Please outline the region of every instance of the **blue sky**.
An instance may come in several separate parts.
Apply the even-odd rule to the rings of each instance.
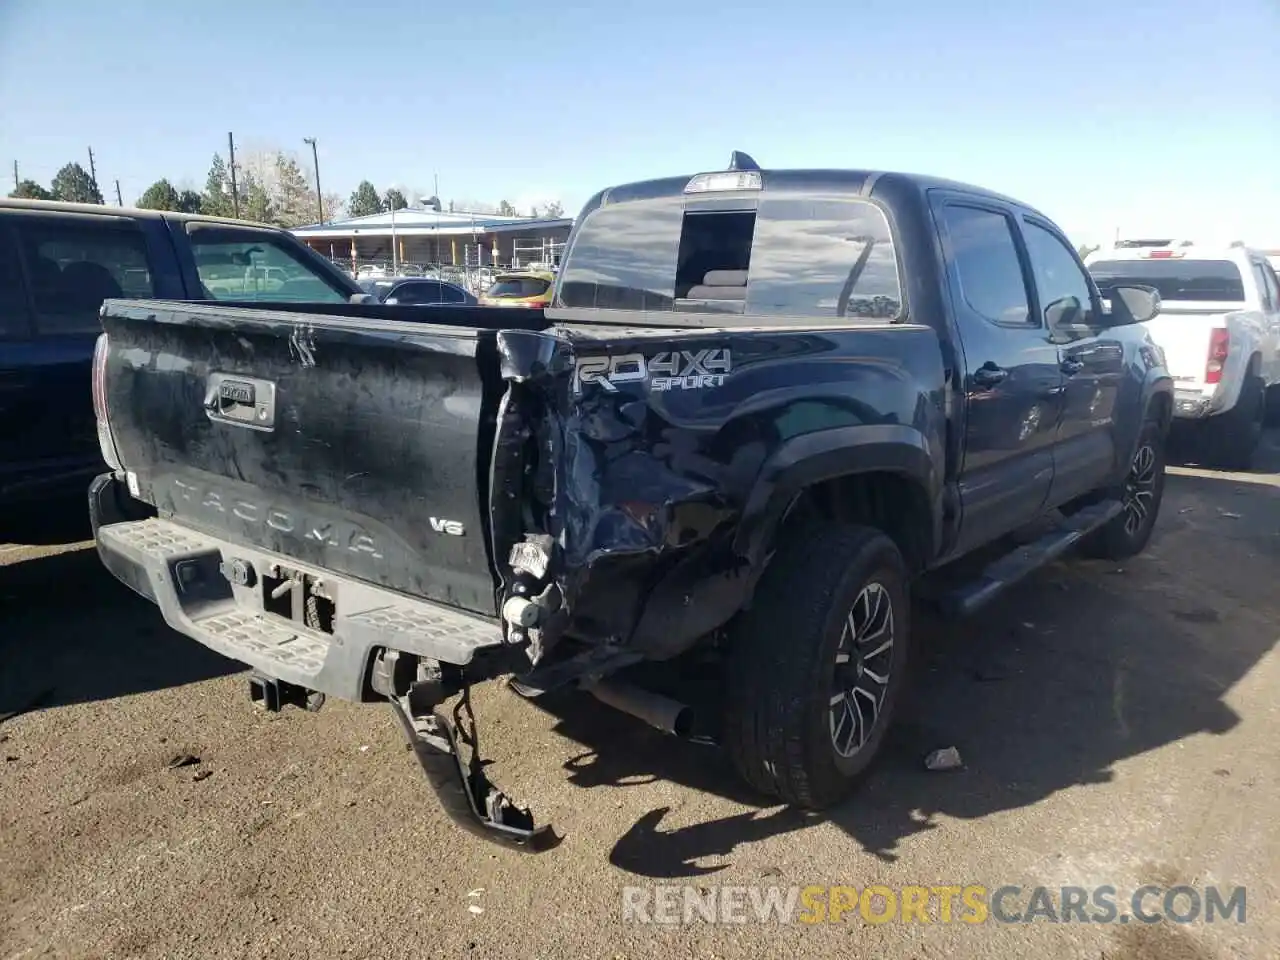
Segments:
[[[250,4],[193,3],[189,0],[0,0],[0,172],[8,184],[14,159],[24,176],[46,182],[69,159],[85,163],[91,144],[104,186],[119,178],[127,204],[160,176],[202,187],[211,157],[233,129],[239,149],[303,149],[303,136],[317,137],[324,190],[348,195],[360,179],[429,192],[438,173],[442,198],[523,201],[558,198],[571,210],[607,183],[718,168],[734,148],[747,150],[765,166],[875,167],[932,173],[981,184],[1035,203],[1079,240],[1152,231],[1222,234],[1280,248],[1280,0],[918,0],[679,2],[628,4],[488,0],[483,4],[393,0],[362,5],[332,0],[263,0]]]

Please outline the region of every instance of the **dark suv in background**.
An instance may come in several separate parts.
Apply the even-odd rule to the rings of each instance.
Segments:
[[[84,494],[92,478],[103,470],[91,397],[91,363],[103,299],[118,297],[277,303],[304,302],[343,303],[363,293],[354,281],[285,230],[243,222],[168,212],[30,200],[0,199],[0,542],[40,533],[63,513],[82,523]]]

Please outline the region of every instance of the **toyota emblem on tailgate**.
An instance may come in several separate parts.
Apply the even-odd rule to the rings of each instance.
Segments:
[[[266,431],[274,430],[276,399],[276,385],[270,381],[254,379],[216,372],[210,373],[204,403],[205,411],[211,420],[231,425]]]
[[[229,400],[242,404],[254,405],[255,389],[252,383],[242,381],[224,380],[219,384],[219,395],[221,400]]]

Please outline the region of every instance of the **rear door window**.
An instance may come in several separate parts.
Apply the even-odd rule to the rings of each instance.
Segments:
[[[1014,224],[1007,214],[987,208],[948,203],[941,208],[945,227],[948,256],[963,299],[973,311],[995,324],[1007,326],[1039,326],[1038,320],[1031,315],[1027,287],[1014,235]]]
[[[463,299],[460,291],[452,285],[433,280],[424,280],[400,284],[393,289],[390,296],[402,304],[416,304],[420,305],[450,303],[460,303]]]
[[[1103,296],[1107,298],[1109,288],[1118,285],[1142,285],[1154,287],[1164,301],[1244,303],[1245,297],[1243,278],[1237,265],[1229,260],[1169,258],[1122,260],[1099,260],[1090,265],[1090,271]]]
[[[198,274],[207,299],[276,302],[342,303],[348,300],[347,292],[339,288],[313,264],[308,263],[271,236],[229,236],[223,231],[201,228],[188,231]]]
[[[142,231],[113,219],[96,222],[87,217],[83,220],[58,222],[28,221],[19,224],[18,232],[28,273],[38,335],[96,333],[101,330],[99,312],[105,298],[152,298],[155,293]]]
[[[431,304],[441,302],[441,289],[439,284],[431,281],[420,281],[409,283],[404,283],[394,287],[390,292],[388,299],[393,299],[402,304]]]

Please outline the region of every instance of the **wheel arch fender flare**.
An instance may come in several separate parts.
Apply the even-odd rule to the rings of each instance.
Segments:
[[[928,505],[929,521],[927,552],[935,555],[942,540],[944,454],[941,442],[933,443],[919,429],[903,424],[864,424],[833,428],[797,436],[779,446],[761,468],[746,499],[735,540],[735,551],[757,569],[764,563],[787,512],[805,490],[829,480],[875,473],[895,474],[917,487]]]

